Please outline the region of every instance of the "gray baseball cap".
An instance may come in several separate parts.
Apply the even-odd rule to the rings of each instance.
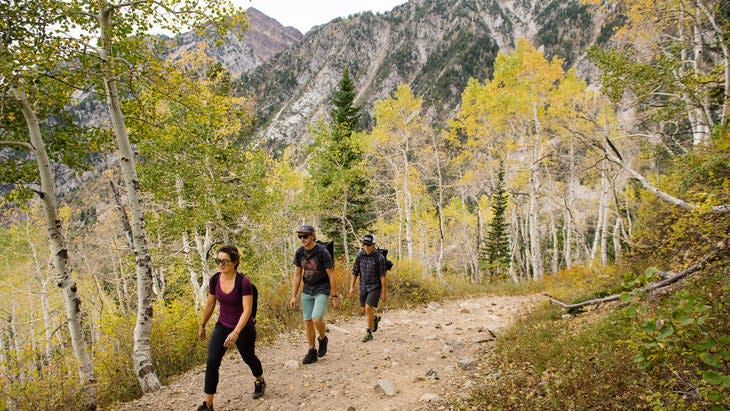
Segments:
[[[306,225],[302,225],[295,231],[298,233],[302,233],[313,234],[315,233],[315,229],[312,225],[304,224]]]

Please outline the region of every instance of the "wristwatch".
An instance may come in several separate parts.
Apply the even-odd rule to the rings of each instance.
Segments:
[[[332,298],[339,298],[339,295],[331,295]]]

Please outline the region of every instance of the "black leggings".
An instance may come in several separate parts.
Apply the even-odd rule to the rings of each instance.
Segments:
[[[224,343],[227,337],[234,329],[225,327],[219,322],[217,322],[211,336],[208,347],[208,351],[207,364],[205,374],[205,383],[204,392],[207,394],[215,394],[219,379],[219,369],[221,362],[226,350]],[[263,371],[261,363],[255,352],[256,329],[254,324],[248,324],[243,328],[236,342],[236,345],[243,360],[250,368],[254,377],[258,377],[263,375]]]

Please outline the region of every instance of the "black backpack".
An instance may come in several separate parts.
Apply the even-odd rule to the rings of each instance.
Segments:
[[[257,312],[258,298],[258,292],[257,288],[253,282],[251,282],[252,290],[252,295],[253,299],[252,310],[251,318],[255,321]],[[244,275],[240,273],[236,273],[236,281],[234,285],[234,290],[238,290],[239,295],[243,297],[242,283]],[[212,287],[213,291],[217,285],[220,276],[220,272],[217,272],[212,278]]]
[[[386,249],[382,249],[378,248],[377,251],[378,251],[382,254],[385,259],[385,265],[386,271],[390,270],[393,266],[393,262],[387,259],[388,250]]]
[[[320,240],[316,240],[316,243],[324,246],[327,250],[328,251],[333,262],[333,267],[334,265],[334,241],[324,242]]]

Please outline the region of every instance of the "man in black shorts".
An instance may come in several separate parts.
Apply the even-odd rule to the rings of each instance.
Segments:
[[[362,340],[363,342],[367,342],[373,339],[372,333],[377,330],[380,317],[375,315],[375,310],[380,299],[386,301],[387,297],[386,286],[386,258],[376,249],[374,234],[366,234],[362,240],[363,250],[359,252],[353,266],[353,275],[349,291],[351,297],[354,293],[354,288],[358,277],[360,277],[360,304],[363,311],[367,317],[367,326],[366,333]]]

